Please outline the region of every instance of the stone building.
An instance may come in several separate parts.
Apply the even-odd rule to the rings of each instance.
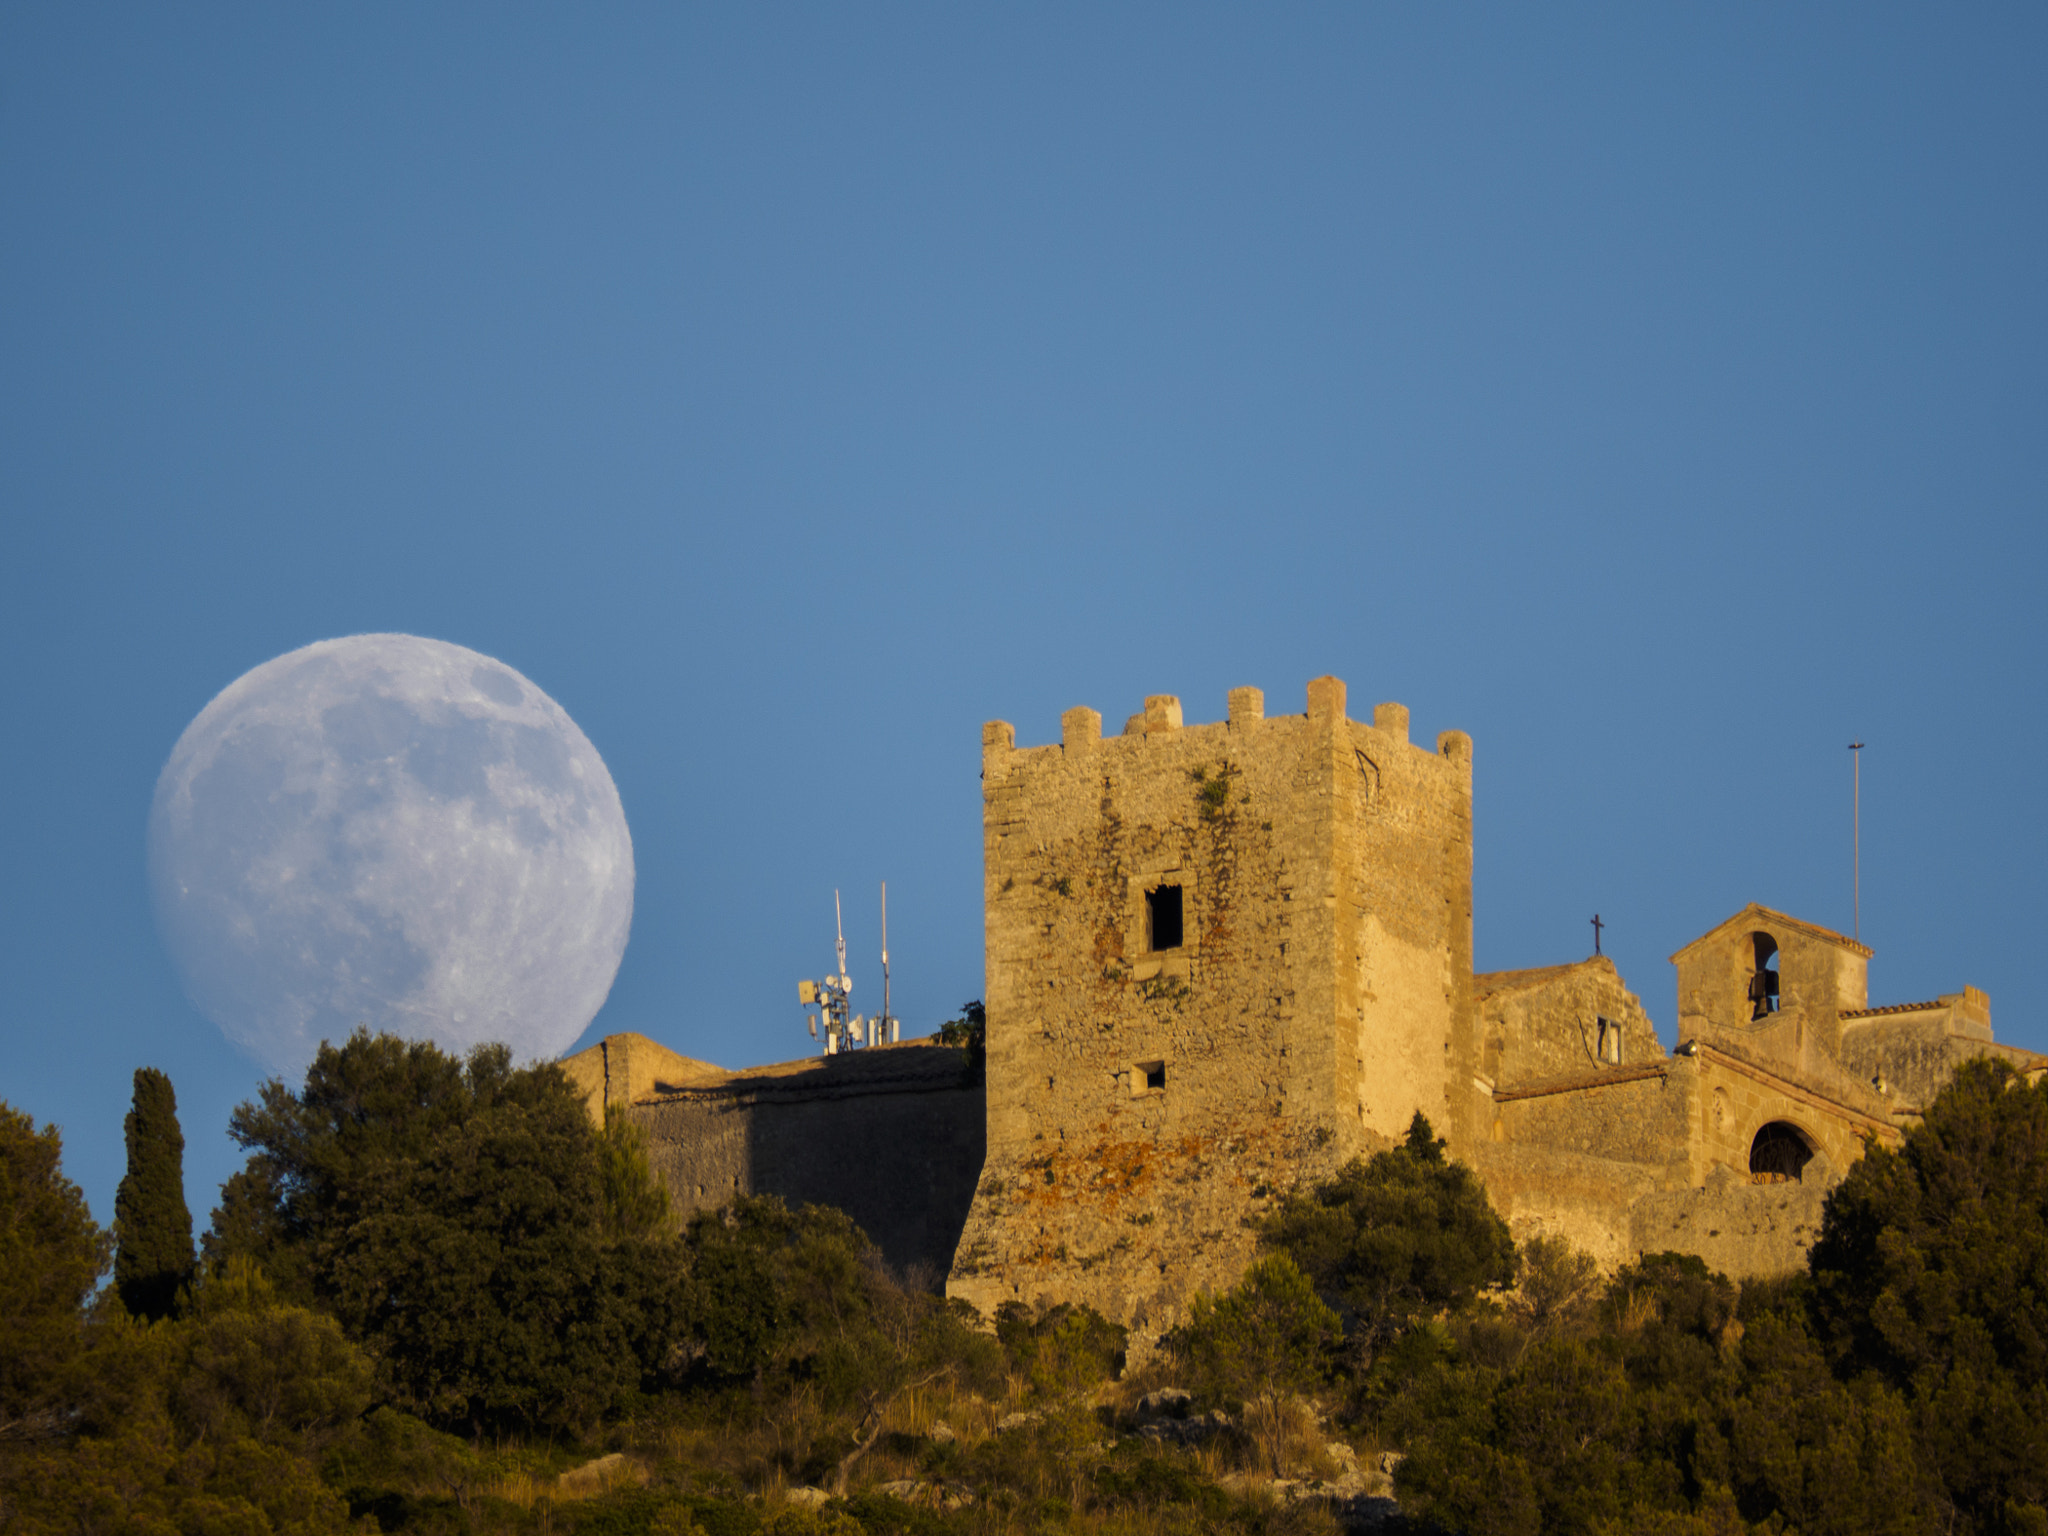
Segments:
[[[946,1289],[987,1312],[1007,1299],[1085,1301],[1146,1337],[1172,1325],[1193,1292],[1232,1284],[1254,1251],[1250,1222],[1288,1189],[1393,1143],[1419,1109],[1479,1173],[1518,1237],[1559,1232],[1609,1264],[1674,1247],[1739,1276],[1794,1268],[1817,1227],[1821,1198],[1871,1138],[1892,1143],[1963,1058],[1991,1053],[2038,1072],[2048,1060],[1993,1041],[1986,996],[1971,987],[1932,1003],[1869,1007],[1866,947],[1826,929],[1753,904],[1677,952],[1680,1044],[1671,1054],[1609,959],[1481,975],[1472,966],[1472,741],[1460,731],[1415,744],[1399,704],[1352,720],[1340,680],[1311,681],[1305,714],[1266,717],[1258,689],[1233,690],[1224,721],[1187,725],[1177,699],[1155,696],[1111,738],[1092,709],[1069,710],[1057,744],[1021,748],[1001,721],[983,730],[986,1088],[964,1078],[959,1052],[922,1042],[729,1075],[624,1036],[571,1060],[594,1099],[647,1125],[670,1192],[691,1207],[756,1188],[843,1205],[901,1262],[950,1267]]]

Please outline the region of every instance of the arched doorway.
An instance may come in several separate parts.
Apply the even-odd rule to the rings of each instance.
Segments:
[[[1765,1125],[1755,1134],[1750,1153],[1750,1171],[1755,1182],[1798,1181],[1814,1154],[1814,1148],[1809,1136],[1789,1122],[1773,1121]]]

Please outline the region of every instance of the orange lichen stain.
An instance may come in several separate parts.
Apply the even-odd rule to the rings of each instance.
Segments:
[[[1239,1188],[1271,1181],[1273,1164],[1285,1158],[1284,1134],[1273,1125],[1243,1125],[1225,1140],[1216,1135],[1187,1134],[1166,1142],[1114,1137],[1107,1121],[1096,1128],[1096,1140],[1075,1152],[1049,1151],[1022,1164],[1023,1175],[1012,1195],[1018,1202],[1044,1210],[1094,1208],[1110,1219],[1119,1215],[1127,1202],[1143,1203],[1153,1195],[1162,1176],[1176,1183],[1191,1183],[1218,1173]]]
[[[1115,1135],[1113,1120],[1095,1126],[1091,1142],[1072,1151],[1048,1150],[1018,1166],[1018,1178],[1008,1194],[1020,1219],[1027,1210],[1036,1211],[1035,1231],[1004,1262],[1041,1271],[1077,1266],[1084,1273],[1120,1254],[1119,1262],[1134,1262],[1162,1251],[1156,1241],[1136,1247],[1126,1229],[1131,1221],[1146,1222],[1161,1210],[1162,1184],[1185,1187],[1212,1181],[1244,1191],[1253,1200],[1289,1184],[1300,1161],[1300,1132],[1265,1121],[1242,1121],[1209,1134],[1188,1134],[1158,1141]],[[1096,1222],[1117,1232],[1117,1239],[1099,1248],[1078,1246]]]

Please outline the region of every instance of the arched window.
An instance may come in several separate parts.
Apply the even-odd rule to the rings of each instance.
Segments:
[[[1599,1059],[1607,1064],[1618,1065],[1622,1064],[1622,1039],[1620,1022],[1603,1016],[1596,1016],[1598,1033],[1597,1050]]]
[[[1780,977],[1778,967],[1778,946],[1768,933],[1756,932],[1751,935],[1753,950],[1753,969],[1748,985],[1748,997],[1752,1010],[1752,1021],[1762,1020],[1779,1011],[1780,1001]]]
[[[1788,1122],[1776,1121],[1763,1125],[1753,1140],[1750,1155],[1750,1171],[1755,1182],[1798,1181],[1802,1176],[1803,1170],[1814,1154],[1812,1143],[1803,1131]]]

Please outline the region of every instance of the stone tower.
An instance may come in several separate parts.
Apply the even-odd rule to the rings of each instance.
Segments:
[[[1291,1186],[1399,1137],[1419,1108],[1459,1147],[1474,1135],[1471,894],[1471,739],[1449,731],[1429,750],[1409,743],[1407,709],[1383,703],[1369,724],[1346,717],[1344,683],[1328,676],[1308,683],[1306,714],[1266,718],[1258,689],[1232,690],[1226,722],[1185,727],[1178,699],[1156,696],[1111,739],[1093,709],[1068,711],[1059,744],[1019,750],[1008,723],[983,729],[987,1043],[987,1157],[947,1289],[988,1311],[1009,1299],[1084,1301],[1148,1337],[1172,1325],[1195,1290],[1232,1285],[1254,1249],[1246,1220]]]

